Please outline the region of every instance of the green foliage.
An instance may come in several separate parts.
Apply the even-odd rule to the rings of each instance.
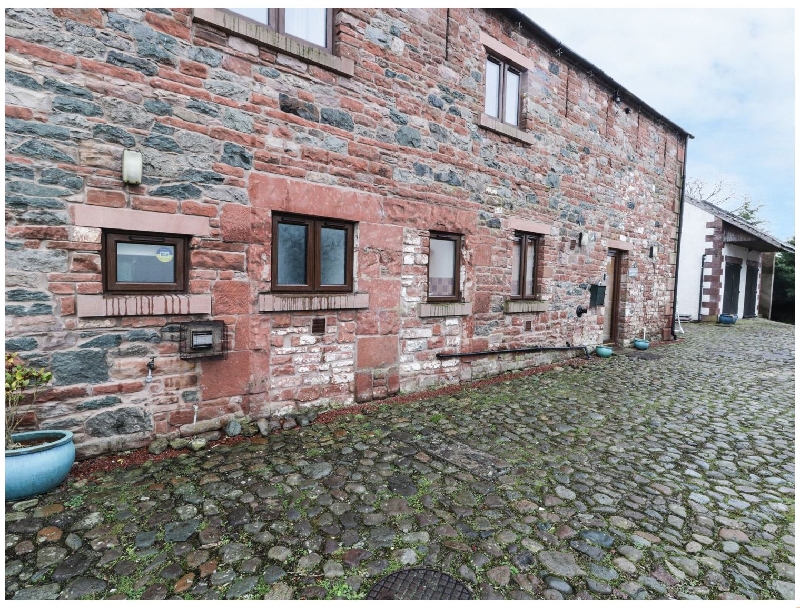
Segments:
[[[24,397],[28,395],[30,399],[30,404],[34,404],[39,389],[52,380],[52,373],[42,368],[37,369],[26,365],[19,360],[16,353],[6,353],[5,358],[5,412],[6,432],[5,436],[6,450],[13,449],[19,446],[13,442],[12,435],[21,421],[19,413],[20,405]]]
[[[733,213],[753,226],[760,227],[765,223],[765,220],[759,216],[764,204],[757,204],[747,195],[745,195],[742,202],[739,207],[732,211]]]
[[[350,600],[357,600],[364,599],[367,594],[363,591],[355,591],[346,582],[341,580],[334,582],[330,580],[322,581],[322,586],[326,589],[327,593],[326,599],[340,598]]]
[[[773,289],[773,312],[771,318],[778,321],[794,323],[795,277],[795,257],[793,252],[781,252],[776,255],[775,264],[775,271]],[[793,237],[786,242],[794,247],[795,238]]]
[[[63,503],[65,507],[71,508],[75,508],[79,507],[83,504],[85,499],[85,495],[81,494],[76,494],[68,499]]]

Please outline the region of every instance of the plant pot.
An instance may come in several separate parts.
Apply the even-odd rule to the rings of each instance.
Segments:
[[[5,501],[13,501],[43,493],[55,488],[62,483],[67,476],[75,459],[75,449],[72,432],[59,430],[47,430],[16,433],[11,436],[15,442],[43,440],[47,443],[5,451]]]
[[[613,351],[611,347],[606,346],[602,345],[598,345],[595,350],[595,354],[600,357],[607,358],[611,356]]]
[[[649,347],[649,341],[642,339],[635,339],[633,343],[633,344],[636,349],[643,350],[647,350]]]
[[[731,325],[735,324],[738,319],[738,315],[727,313],[723,313],[718,316],[718,323],[725,325]]]

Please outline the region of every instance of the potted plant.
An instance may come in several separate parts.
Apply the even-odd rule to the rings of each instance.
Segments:
[[[43,369],[37,369],[26,365],[18,359],[16,352],[5,356],[5,372],[6,376],[5,393],[6,450],[5,455],[5,500],[17,500],[49,491],[62,483],[68,474],[74,461],[75,455],[72,432],[60,430],[46,430],[14,433],[22,418],[20,411],[23,400],[30,404],[34,403],[40,389],[52,379],[52,373]]]

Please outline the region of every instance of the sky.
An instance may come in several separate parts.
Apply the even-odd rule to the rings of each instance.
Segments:
[[[733,211],[745,195],[763,206],[758,215],[766,221],[761,227],[782,241],[795,235],[794,189],[795,183],[795,76],[794,11],[790,9],[548,9],[530,8],[521,10],[563,44],[586,59],[667,118],[696,137],[689,140],[687,158],[687,179],[705,182],[708,193],[718,181],[724,182],[724,192],[735,196],[721,207]]]

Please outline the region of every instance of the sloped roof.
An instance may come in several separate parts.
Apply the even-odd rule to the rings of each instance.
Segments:
[[[553,52],[574,66],[582,68],[594,78],[604,83],[613,91],[617,91],[624,102],[636,110],[648,114],[654,119],[674,129],[685,138],[694,139],[694,136],[659,112],[612,78],[599,68],[562,43],[518,9],[512,8],[485,9],[494,10],[525,27],[544,47]]]
[[[709,202],[696,199],[686,194],[685,201],[719,218],[725,222],[741,230],[750,234],[754,237],[754,241],[761,241],[762,243],[754,243],[758,245],[750,248],[762,251],[783,251],[793,253],[794,247],[777,239],[761,230],[740,217]]]

